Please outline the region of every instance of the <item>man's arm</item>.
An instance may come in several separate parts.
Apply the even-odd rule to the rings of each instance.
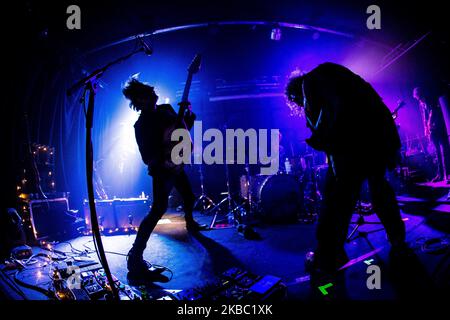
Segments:
[[[180,102],[179,104],[180,108],[184,108],[185,110],[186,111],[182,114],[183,116],[183,120],[185,124],[187,129],[190,130],[192,127],[196,118],[196,116],[192,111],[192,107],[190,102],[188,101],[184,102]]]
[[[187,128],[189,131],[192,127],[196,118],[196,116],[192,111],[188,110],[185,115],[184,120]]]
[[[138,146],[143,162],[150,167],[156,162],[158,155],[158,151],[160,148],[157,144],[156,137],[157,133],[154,127],[149,127],[149,124],[140,123],[135,125],[135,135]]]
[[[303,92],[305,99],[305,112],[307,119],[307,126],[311,129],[312,135],[307,141],[309,145],[315,149],[323,151],[330,151],[335,133],[335,126],[337,115],[337,110],[339,110],[339,100],[337,95],[333,95],[334,90],[329,89],[326,79],[320,79],[320,77],[314,76],[315,77],[306,78],[303,84]]]

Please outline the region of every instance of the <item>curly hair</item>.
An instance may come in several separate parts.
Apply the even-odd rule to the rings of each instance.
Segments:
[[[303,96],[302,86],[304,78],[304,74],[297,72],[293,72],[290,77],[286,86],[285,91],[286,102],[291,112],[291,115],[299,116],[303,115],[303,110],[302,106]]]
[[[140,98],[145,97],[152,93],[153,89],[153,87],[146,83],[141,82],[135,77],[131,77],[126,83],[122,90],[122,92],[126,98],[130,100],[130,102],[129,106],[134,110],[138,110],[140,108],[138,108],[133,104],[133,100],[137,99],[135,98]]]

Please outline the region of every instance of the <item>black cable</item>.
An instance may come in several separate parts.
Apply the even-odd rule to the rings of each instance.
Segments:
[[[81,250],[74,247],[71,243],[67,241],[62,241],[64,242],[60,242],[60,244],[67,244],[70,246],[71,252],[64,252],[66,255],[69,254],[71,258],[82,257],[88,256],[91,254],[95,253],[95,250],[92,249],[86,246],[84,246],[88,249]]]
[[[432,254],[440,254],[445,253],[447,249],[448,251],[449,246],[449,242],[446,236],[439,237],[429,238],[422,236],[415,239],[414,244],[415,249],[421,248],[420,249],[421,251],[425,253]],[[436,248],[432,248],[434,247],[432,246],[437,244],[441,245]]]
[[[55,298],[52,292],[46,289],[40,287],[36,285],[32,285],[25,282],[19,279],[18,276],[21,272],[19,269],[14,275],[14,280],[20,285],[29,289],[31,289],[39,292],[42,293],[48,297],[53,299]]]
[[[71,243],[68,241],[62,241],[64,242],[59,242],[59,244],[68,244],[70,247],[72,251],[76,251],[80,253],[84,252],[86,251],[80,250],[78,249],[73,246],[72,243]]]
[[[28,300],[27,296],[25,294],[15,282],[2,270],[0,270],[0,273],[2,278],[11,288],[14,291],[25,300]]]
[[[445,237],[440,237],[436,238],[432,238],[424,241],[424,242],[421,247],[422,251],[426,253],[433,254],[441,254],[446,252],[449,247],[448,243],[445,239]],[[437,244],[439,246],[437,247],[432,247]]]
[[[57,250],[53,250],[43,247],[40,248],[43,250],[44,250],[48,251],[52,253],[56,253],[57,256],[55,257],[54,257],[51,255],[46,255],[42,253],[36,254],[36,256],[44,256],[52,260],[57,261],[62,261],[68,258],[64,252]],[[58,254],[61,256],[63,257],[58,257]]]
[[[163,268],[165,270],[163,271],[168,271],[170,273],[170,277],[168,281],[171,281],[173,277],[173,271],[167,267],[155,264],[151,265],[159,268]]]

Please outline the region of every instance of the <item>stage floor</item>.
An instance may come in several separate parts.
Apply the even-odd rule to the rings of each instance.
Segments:
[[[172,212],[166,214],[152,235],[145,252],[145,259],[152,263],[165,266],[173,270],[173,277],[170,282],[149,284],[151,291],[163,288],[184,290],[203,286],[220,274],[232,267],[238,267],[259,275],[272,275],[280,278],[287,286],[287,300],[301,300],[316,299],[320,289],[310,285],[304,265],[305,254],[315,247],[315,224],[258,225],[254,228],[261,236],[262,240],[247,240],[233,228],[205,231],[198,234],[190,234],[186,230],[182,213]],[[411,262],[399,272],[392,267],[389,257],[389,247],[384,230],[372,232],[366,238],[360,237],[353,240],[346,245],[347,253],[352,260],[351,264],[343,273],[344,277],[337,292],[337,299],[362,300],[392,300],[406,298],[428,298],[433,294],[449,288],[450,271],[448,257],[448,248],[445,254],[424,252],[424,240],[441,237],[448,239],[448,230],[437,230],[428,223],[433,212],[417,212],[413,214],[402,212],[407,229],[407,240],[417,256],[417,261]],[[126,255],[135,238],[135,234],[129,235],[103,235],[103,241],[112,273],[120,280],[127,284]],[[93,250],[94,246],[90,236],[82,236],[64,243],[56,244],[55,249],[67,252],[71,252],[71,246],[79,250]],[[367,269],[369,264],[379,265],[381,272],[381,289],[369,290],[366,283],[369,276]],[[22,288],[29,299],[47,299],[44,295],[32,290]],[[209,223],[212,217],[195,212],[195,217],[200,222]],[[365,225],[359,230],[368,231],[380,229],[379,225]],[[438,218],[446,219],[448,228],[448,214],[440,212]],[[377,221],[376,215],[367,216],[367,221]],[[91,252],[90,257],[97,259],[96,254]],[[29,279],[36,283],[37,279]],[[42,249],[34,248],[35,252]]]

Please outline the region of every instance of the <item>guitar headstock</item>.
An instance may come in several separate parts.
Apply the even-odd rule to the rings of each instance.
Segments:
[[[188,72],[192,74],[194,74],[198,72],[200,68],[201,64],[201,56],[200,54],[196,54],[189,66],[188,68]]]
[[[397,103],[397,108],[400,108],[406,105],[405,101],[401,100],[398,100]]]
[[[397,102],[397,106],[393,112],[392,111],[392,116],[394,120],[396,120],[398,116],[398,112],[402,107],[406,105],[406,103],[402,100],[398,100]]]

